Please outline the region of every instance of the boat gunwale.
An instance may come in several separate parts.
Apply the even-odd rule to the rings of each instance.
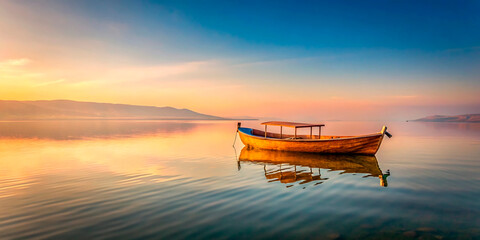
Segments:
[[[242,129],[248,129],[252,131],[253,133],[254,128],[250,128],[240,127],[242,128],[238,128],[238,131],[251,137],[259,139],[268,140],[280,141],[295,142],[318,142],[335,141],[348,140],[364,138],[373,137],[380,137],[384,135],[384,133],[380,132],[372,134],[355,136],[356,137],[347,137],[343,138],[341,137],[330,139],[282,139],[269,137],[265,137],[254,135],[251,133],[247,133],[241,130]]]

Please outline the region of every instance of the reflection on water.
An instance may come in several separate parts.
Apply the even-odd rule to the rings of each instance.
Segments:
[[[236,126],[234,121],[45,121],[41,122],[0,122],[0,239],[132,239],[184,239],[251,238],[382,239],[480,239],[480,229],[480,136],[477,125],[456,125],[413,123],[386,123],[394,137],[384,142],[376,157],[354,156],[336,156],[241,150],[238,162],[232,147]],[[365,122],[328,122],[324,134],[358,134],[376,132],[385,123]],[[247,122],[253,127],[260,126],[258,122]],[[236,149],[244,147],[237,140]]]
[[[447,122],[437,122],[439,123],[431,122],[419,122],[411,124],[414,125],[412,126],[419,125],[425,127],[434,131],[428,131],[430,132],[440,132],[440,133],[448,131],[452,133],[456,133],[469,134],[469,133],[478,135],[479,133],[480,135],[480,124],[476,123],[469,123]]]
[[[380,180],[380,185],[385,187],[388,186],[386,179],[391,173],[383,174],[379,167],[378,162],[375,156],[355,155],[331,155],[308,153],[298,153],[255,149],[251,149],[244,147],[241,151],[239,158],[239,170],[242,162],[263,165],[266,179],[270,182],[278,181],[282,183],[289,184],[297,182],[301,185],[306,183],[315,182],[314,186],[320,184],[329,179],[321,176],[322,169],[332,171],[340,171],[339,174],[350,173],[361,174],[365,177],[378,177]],[[294,185],[287,185],[288,188]],[[269,167],[274,166],[274,168],[266,168]]]
[[[71,139],[94,138],[123,137],[135,136],[147,134],[161,134],[166,136],[170,134],[191,132],[198,124],[194,122],[181,122],[159,121],[121,121],[81,120],[79,121],[38,121],[16,122],[0,122],[0,138],[32,138],[49,139],[64,140]]]

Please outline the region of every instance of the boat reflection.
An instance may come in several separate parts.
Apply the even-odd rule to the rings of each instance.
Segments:
[[[329,155],[309,153],[286,152],[255,149],[249,149],[245,146],[241,151],[238,163],[239,171],[241,167],[241,164],[246,162],[256,164],[263,165],[266,179],[270,182],[278,181],[285,184],[291,184],[297,182],[303,184],[314,182],[316,186],[329,179],[322,176],[322,169],[326,169],[332,171],[342,171],[340,174],[348,173],[365,174],[364,177],[378,177],[380,181],[380,186],[388,187],[387,177],[391,174],[388,170],[384,175],[379,167],[378,162],[375,156],[357,155]],[[286,186],[291,187],[292,185]]]

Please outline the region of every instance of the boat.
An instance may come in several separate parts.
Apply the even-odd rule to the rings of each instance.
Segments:
[[[259,165],[263,165],[265,177],[269,181],[277,181],[286,184],[297,182],[301,184],[312,182],[322,183],[329,179],[324,176],[322,178],[321,170],[325,169],[329,171],[342,171],[338,174],[343,174],[347,173],[354,174],[362,174],[362,177],[378,177],[380,181],[380,186],[388,187],[387,178],[390,174],[389,169],[385,175],[380,168],[376,157],[367,155],[322,154],[295,152],[277,151],[257,149],[252,149],[245,146],[241,151],[238,160],[239,170],[241,167],[241,163],[247,163]]]
[[[264,131],[251,128],[241,127],[240,121],[237,126],[237,131],[243,144],[249,148],[282,151],[319,153],[340,154],[352,154],[375,155],[381,145],[384,135],[393,136],[387,132],[387,128],[385,125],[380,132],[372,134],[355,136],[331,136],[321,135],[321,128],[325,126],[324,124],[313,124],[290,122],[270,121],[262,123],[265,127]],[[297,128],[310,128],[310,135],[297,135]],[[280,133],[267,132],[267,126],[280,126]],[[295,132],[293,135],[289,134],[283,134],[283,127],[295,128]],[[318,126],[318,135],[313,135],[313,128]]]

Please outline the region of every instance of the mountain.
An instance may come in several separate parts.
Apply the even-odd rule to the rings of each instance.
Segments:
[[[49,101],[45,100],[35,101],[16,101],[0,100],[0,120],[43,120],[66,119],[126,119],[130,120],[153,119],[163,120],[169,119],[214,120],[220,120],[225,118],[198,113],[188,109],[179,109],[171,107],[159,107],[119,104],[88,102],[82,102],[67,100],[53,100]]]
[[[476,123],[480,123],[480,114],[466,114],[462,115],[457,115],[453,116],[439,115],[430,116],[418,119],[411,121],[430,122],[459,122]]]

